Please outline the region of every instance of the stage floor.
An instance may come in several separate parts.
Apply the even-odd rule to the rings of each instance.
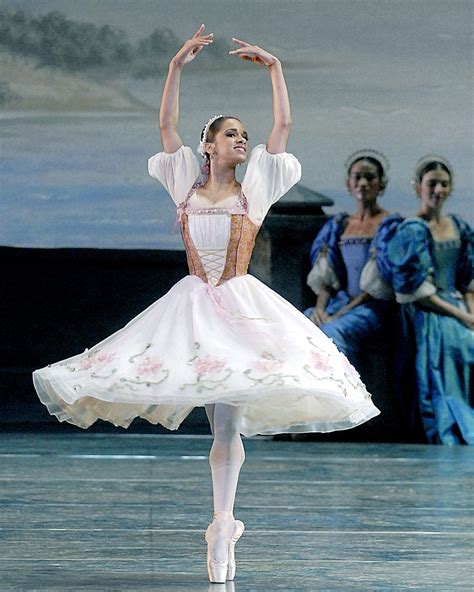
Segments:
[[[0,590],[68,592],[84,591],[227,592],[424,590],[445,592],[474,589],[473,548],[474,447],[274,441],[266,438],[245,439],[247,455],[237,496],[236,516],[246,522],[246,531],[237,548],[238,573],[234,584],[210,585],[207,580],[203,534],[212,514],[210,479],[207,457],[211,439],[201,436],[79,433],[2,433],[0,437]]]

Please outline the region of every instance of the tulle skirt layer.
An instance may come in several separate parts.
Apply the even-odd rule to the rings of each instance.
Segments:
[[[175,430],[194,407],[217,403],[225,403],[242,407],[241,432],[245,435],[316,431],[325,432],[350,428],[365,422],[379,413],[355,370],[330,340],[308,318],[252,275],[235,277],[218,287],[212,287],[195,276],[186,276],[166,294],[121,329],[100,343],[82,353],[34,372],[34,384],[41,400],[58,419],[86,428],[100,418],[126,428],[137,416]]]

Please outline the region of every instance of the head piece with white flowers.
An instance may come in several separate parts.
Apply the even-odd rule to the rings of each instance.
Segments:
[[[380,183],[383,191],[388,183],[388,178],[387,173],[390,167],[388,159],[381,152],[368,148],[357,151],[351,154],[345,161],[345,166],[346,174],[349,175],[354,164],[360,161],[366,161],[372,163],[377,168],[377,172],[380,179]]]
[[[420,184],[425,174],[434,170],[443,170],[449,174],[451,189],[453,185],[453,174],[452,167],[448,160],[440,155],[428,154],[419,160],[415,168],[415,172],[413,182],[415,184]]]
[[[220,114],[212,117],[208,120],[202,131],[201,135],[201,139],[199,144],[197,148],[197,152],[201,157],[206,158],[206,154],[204,146],[208,141],[209,130],[212,124],[217,120],[221,118],[225,118],[229,117],[222,114]]]

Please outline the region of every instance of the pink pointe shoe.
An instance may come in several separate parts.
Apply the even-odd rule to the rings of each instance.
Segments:
[[[237,520],[236,519],[234,532],[230,540],[228,547],[228,558],[227,575],[226,577],[227,581],[233,581],[235,577],[236,572],[235,551],[235,545],[242,535],[245,529],[243,521]]]
[[[229,514],[220,513],[215,515],[213,522],[209,525],[206,531],[205,538],[208,545],[207,556],[207,565],[209,580],[212,583],[224,583],[228,580],[234,580],[236,568],[235,559],[235,544],[241,536],[244,531],[244,524],[240,521],[235,521],[233,517]]]

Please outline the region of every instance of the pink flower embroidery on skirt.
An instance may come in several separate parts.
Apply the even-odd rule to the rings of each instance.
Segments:
[[[342,364],[345,372],[351,377],[357,381],[361,380],[360,379],[360,375],[354,367],[345,356],[341,356],[343,357]]]
[[[102,369],[115,359],[116,355],[115,353],[94,353],[96,354],[89,355],[81,361],[79,365],[81,370],[85,370],[93,368],[96,370]]]
[[[137,375],[152,375],[160,371],[163,366],[163,362],[159,360],[147,357],[143,360],[142,360],[136,369]]]
[[[324,354],[314,351],[311,352],[312,364],[313,368],[325,372],[329,372],[333,370],[333,365],[331,364],[329,356],[326,354]]]
[[[196,359],[193,364],[195,370],[199,377],[200,376],[211,374],[216,374],[220,372],[224,369],[226,365],[226,361],[215,358],[211,358],[208,354],[204,356]]]
[[[251,363],[251,367],[256,371],[268,373],[281,368],[283,361],[276,359],[264,356],[259,359],[255,360]]]

